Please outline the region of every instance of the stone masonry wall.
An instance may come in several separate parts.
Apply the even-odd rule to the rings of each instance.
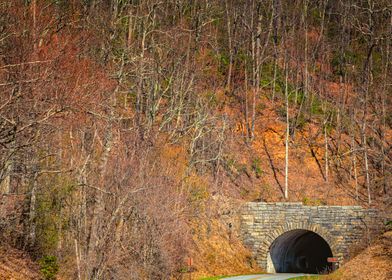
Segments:
[[[274,240],[282,234],[288,231],[296,229],[303,229],[312,231],[323,237],[325,241],[329,244],[334,256],[338,258],[340,263],[344,261],[348,256],[351,246],[358,242],[375,229],[380,227],[380,218],[377,210],[371,209],[365,209],[359,206],[305,206],[301,203],[273,203],[251,202],[244,205],[241,212],[241,235],[246,246],[250,248],[259,266],[267,270],[267,262],[269,249]]]

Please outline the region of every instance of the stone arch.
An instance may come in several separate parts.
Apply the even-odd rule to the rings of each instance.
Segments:
[[[358,206],[305,206],[301,203],[293,202],[276,202],[272,203],[260,202],[250,202],[245,204],[241,211],[241,233],[244,243],[252,252],[258,265],[264,269],[267,269],[268,254],[272,244],[281,235],[292,230],[304,230],[310,231],[318,235],[328,246],[330,254],[337,259],[338,263],[342,264],[348,256],[351,245],[359,241],[364,231],[364,224],[377,230],[381,227],[379,212],[372,209],[366,210]],[[307,248],[320,247],[321,243],[316,244],[310,239],[311,234],[306,236],[298,235],[295,236],[290,234],[276,242],[273,248],[275,257],[279,256],[277,248],[294,248],[293,250],[279,251],[289,255],[288,261],[292,263],[292,260],[305,260],[305,264],[311,264],[309,260],[314,259],[311,251],[305,251]],[[323,260],[325,256],[318,255],[317,260]],[[298,255],[302,252],[306,255]]]
[[[329,247],[333,256],[342,257],[338,255],[337,244],[334,239],[329,233],[327,229],[325,229],[319,225],[314,224],[306,222],[295,223],[287,222],[275,228],[275,229],[270,231],[268,235],[266,235],[264,241],[261,245],[259,249],[259,253],[268,272],[275,272],[273,267],[271,258],[270,253],[270,249],[272,245],[278,238],[286,233],[297,230],[302,231],[306,231],[314,233],[324,240]]]

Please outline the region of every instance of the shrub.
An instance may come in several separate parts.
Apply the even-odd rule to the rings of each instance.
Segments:
[[[299,105],[305,101],[306,99],[305,93],[301,90],[297,90],[299,91],[294,91],[294,93],[289,94],[288,99],[289,99],[289,103],[292,104]]]
[[[323,201],[319,199],[314,199],[306,197],[304,197],[302,201],[304,205],[311,206],[316,206],[325,205],[327,204]]]
[[[388,231],[392,230],[392,220],[390,220],[386,222],[385,225],[387,231]]]
[[[311,104],[311,113],[315,115],[322,115],[323,113],[322,105],[321,100],[317,97],[315,96]]]
[[[275,110],[279,118],[283,121],[287,120],[286,119],[286,108],[282,106],[278,107]]]
[[[262,170],[260,166],[261,162],[260,158],[255,158],[254,160],[253,158],[252,164],[252,168],[257,178],[261,178],[260,177],[262,174]]]
[[[296,116],[292,118],[290,118],[290,125],[291,129],[293,129],[295,124],[295,129],[303,130],[302,129],[304,128],[308,121],[305,117],[304,114],[301,113],[299,116]]]
[[[46,280],[52,280],[56,279],[56,275],[59,269],[58,263],[57,262],[57,258],[54,256],[45,256],[39,261],[40,269],[40,270]]]

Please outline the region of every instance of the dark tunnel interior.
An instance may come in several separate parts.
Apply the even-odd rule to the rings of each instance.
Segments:
[[[327,262],[327,258],[332,256],[332,252],[327,242],[319,235],[311,231],[298,229],[289,231],[279,236],[272,244],[270,248],[270,255],[272,263],[276,272],[279,273],[287,272],[292,273],[307,273],[316,274],[332,270],[331,269],[331,264]]]

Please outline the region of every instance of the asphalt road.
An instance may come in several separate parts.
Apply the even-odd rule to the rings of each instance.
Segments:
[[[289,273],[281,273],[277,274],[270,274],[252,275],[236,276],[234,277],[224,278],[224,280],[270,280],[283,280],[292,278],[294,277],[305,276],[308,274]]]

